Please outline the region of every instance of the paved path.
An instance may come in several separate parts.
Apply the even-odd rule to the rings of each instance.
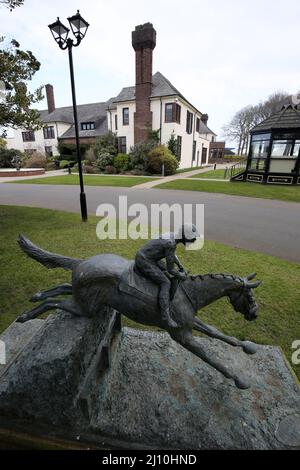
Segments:
[[[164,202],[171,204],[176,203],[203,203],[205,207],[205,238],[221,242],[234,247],[244,248],[269,254],[293,261],[300,262],[300,204],[288,202],[217,194],[188,191],[154,189],[150,191],[138,188],[98,187],[86,186],[88,209],[90,214],[95,214],[97,206],[104,202],[114,204],[117,208],[119,195],[128,195],[128,205],[139,201],[149,206],[153,203],[160,204]],[[18,205],[49,208],[75,212],[79,212],[79,199],[78,186],[33,185],[0,184],[0,204]]]
[[[51,176],[60,176],[66,174],[66,170],[62,169],[63,170],[55,170],[46,172],[45,174],[33,176],[26,176],[6,177],[0,177],[0,183],[4,183],[16,181],[34,179],[39,178],[43,178]]]
[[[165,179],[162,180],[152,181],[144,183],[141,184],[136,186],[136,188],[143,189],[150,189],[162,183],[163,182],[164,183],[176,180],[190,177],[197,174],[204,173],[213,169],[214,168],[209,166],[204,168],[192,170],[187,172],[179,173],[169,176],[163,178]],[[229,165],[226,164],[218,164],[215,169],[226,169],[224,168]]]

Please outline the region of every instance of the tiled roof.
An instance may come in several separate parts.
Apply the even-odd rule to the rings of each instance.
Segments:
[[[107,108],[112,102],[112,98],[106,102],[86,104],[77,106],[78,119],[79,123],[86,122],[95,122],[95,129],[93,130],[85,131],[79,130],[80,137],[91,137],[103,135],[108,131],[107,114]],[[75,130],[73,124],[73,110],[72,106],[55,109],[51,114],[46,110],[40,111],[40,117],[43,123],[56,122],[62,122],[72,124],[72,126],[59,138],[71,138],[75,137]]]
[[[200,124],[199,133],[202,134],[206,134],[211,133],[209,134],[218,135],[216,134],[209,128],[208,127],[204,122],[200,120]]]
[[[151,97],[156,97],[167,96],[178,95],[185,99],[177,89],[172,85],[170,81],[159,72],[155,72],[157,73],[153,75],[153,84],[152,93]]]
[[[179,96],[185,101],[190,104],[189,102],[175,87],[164,75],[159,72],[157,72],[153,75],[152,80],[153,85],[152,88],[152,92],[151,97],[154,98],[168,96]],[[127,101],[135,101],[135,86],[130,86],[132,87],[127,87],[123,88],[117,97],[113,99],[114,104],[115,103]],[[196,109],[192,104],[191,106]]]
[[[113,101],[114,103],[126,101],[131,101],[135,100],[135,86],[130,86],[132,87],[124,87],[121,91]]]
[[[118,102],[135,101],[135,86],[131,86],[123,88],[117,97],[111,99],[106,102],[86,104],[77,106],[78,118],[79,123],[86,122],[95,122],[95,129],[87,131],[80,131],[80,137],[96,137],[105,134],[108,130],[107,113],[107,109],[114,109]],[[42,123],[58,122],[62,122],[71,124],[70,129],[65,132],[60,138],[71,138],[75,137],[75,130],[73,124],[73,110],[72,106],[56,108],[51,114],[46,110],[39,111]],[[197,109],[187,101],[181,93],[172,85],[170,81],[159,72],[157,72],[152,76],[153,84],[151,97],[154,98],[168,96],[179,96],[193,108],[197,111]],[[213,133],[201,120],[200,127],[200,133]]]
[[[257,125],[253,128],[252,128],[251,132],[264,131],[275,129],[283,129],[300,128],[300,111],[296,106],[288,105],[283,107],[280,111],[274,114]]]

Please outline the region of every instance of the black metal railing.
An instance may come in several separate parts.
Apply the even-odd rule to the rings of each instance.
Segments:
[[[227,169],[225,169],[224,178],[224,179],[229,178],[231,178],[230,179],[246,170],[246,164],[247,164],[246,160],[244,161],[242,161],[238,162]]]

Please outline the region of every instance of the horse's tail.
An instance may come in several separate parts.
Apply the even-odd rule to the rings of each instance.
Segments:
[[[67,270],[71,270],[82,260],[66,257],[53,253],[46,251],[39,247],[35,245],[28,239],[23,235],[19,235],[18,243],[23,251],[30,257],[42,264],[48,268],[62,268]]]

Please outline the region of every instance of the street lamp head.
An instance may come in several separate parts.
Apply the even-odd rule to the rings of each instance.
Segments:
[[[71,17],[68,18],[69,23],[73,33],[78,42],[79,42],[85,37],[87,30],[89,26],[89,23],[84,20],[81,16],[78,9],[77,9],[77,13]]]
[[[58,17],[56,22],[53,23],[48,26],[50,29],[54,39],[62,49],[65,44],[66,44],[68,36],[70,30],[62,24]]]

